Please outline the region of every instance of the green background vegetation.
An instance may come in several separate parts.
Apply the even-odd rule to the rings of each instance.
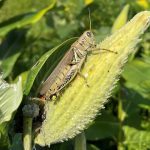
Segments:
[[[51,1],[47,0],[37,0],[39,1],[27,0],[18,1],[16,0],[0,0],[0,62],[3,78],[11,84],[20,75],[22,76],[24,81],[30,69],[44,53],[66,40],[70,38],[80,36],[82,32],[89,29],[89,15],[88,8],[90,8],[92,25],[92,31],[93,31],[97,41],[103,40],[106,37],[112,33],[113,24],[125,5],[129,3],[129,13],[124,12],[129,21],[137,12],[150,9],[150,5],[148,0],[142,1],[143,3],[139,0],[122,0],[118,1],[112,0],[65,0],[57,1],[57,4],[43,16],[39,17],[36,16],[36,12],[51,5]],[[114,91],[112,96],[109,101],[105,106],[106,108],[102,110],[95,120],[85,132],[88,150],[113,149],[145,150],[150,149],[150,34],[149,30],[143,35],[141,43],[138,45],[136,53],[131,56]],[[0,125],[0,149],[8,149],[8,147],[15,150],[21,150],[22,122],[20,114],[21,110],[21,106],[13,116],[8,124],[4,123]],[[63,150],[69,150],[74,149],[74,140],[72,140],[59,144],[52,145],[50,149]],[[38,86],[42,81],[36,80],[30,94],[34,96]],[[40,72],[41,76],[45,75],[46,69]],[[58,52],[59,56],[61,57],[63,52]],[[118,23],[122,23],[121,17]],[[47,146],[42,149],[49,149]],[[43,148],[37,147],[38,150]]]

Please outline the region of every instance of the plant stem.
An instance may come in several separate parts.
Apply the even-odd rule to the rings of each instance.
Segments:
[[[86,138],[84,132],[81,133],[75,137],[75,150],[86,150]]]
[[[122,132],[123,122],[125,117],[124,114],[123,106],[123,102],[121,98],[122,91],[120,91],[118,98],[118,114],[119,126],[118,141],[118,150],[122,150],[122,135],[123,137]]]
[[[32,118],[26,117],[24,115],[23,122],[23,140],[24,150],[32,150]]]

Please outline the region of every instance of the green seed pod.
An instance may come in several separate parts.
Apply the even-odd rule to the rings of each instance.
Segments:
[[[107,49],[118,52],[118,55],[110,52],[100,52],[100,54],[94,55],[89,55],[86,61],[82,70],[81,69],[82,74],[87,76],[87,81],[89,88],[85,83],[84,79],[78,75],[69,85],[60,97],[60,99],[54,102],[52,101],[48,101],[45,106],[46,112],[46,118],[42,124],[41,131],[37,135],[35,139],[35,143],[43,146],[45,145],[49,145],[53,143],[61,142],[70,138],[74,137],[79,133],[86,128],[89,123],[93,121],[100,109],[104,108],[104,105],[107,101],[111,94],[111,92],[119,78],[123,67],[128,58],[129,54],[134,53],[134,48],[139,41],[139,37],[146,29],[149,25],[150,21],[150,12],[146,11],[138,14],[129,22],[123,27],[117,31],[111,36],[106,39],[101,43],[98,44],[98,47]]]

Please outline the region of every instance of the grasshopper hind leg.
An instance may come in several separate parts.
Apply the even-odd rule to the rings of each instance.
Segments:
[[[87,77],[84,75],[79,71],[77,72],[79,76],[80,74],[80,78],[81,76],[84,80],[87,87],[90,87],[87,80]]]

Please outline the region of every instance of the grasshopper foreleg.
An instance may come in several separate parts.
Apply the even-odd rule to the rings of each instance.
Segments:
[[[112,53],[119,54],[115,51],[113,51],[108,49],[96,47],[92,48],[91,48],[89,52],[91,53],[94,52],[99,51],[97,52],[103,51],[107,51]]]

